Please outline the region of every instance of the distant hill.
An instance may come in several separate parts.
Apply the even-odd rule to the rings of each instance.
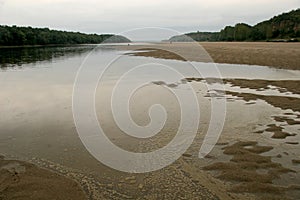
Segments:
[[[125,37],[117,35],[107,34],[98,35],[96,34],[87,34],[76,32],[69,32],[65,31],[51,30],[48,28],[36,28],[28,27],[6,26],[0,26],[0,46],[9,46],[32,45],[38,45],[73,44],[98,44],[104,42],[114,43],[127,42],[131,41]]]
[[[219,32],[200,32],[188,33],[184,35],[175,36],[169,39],[169,41],[177,42],[192,41],[190,40],[201,41],[267,41],[295,41],[299,40],[300,36],[300,9],[299,9],[273,17],[269,20],[261,22],[254,26],[243,23],[236,24],[235,26],[227,26]]]

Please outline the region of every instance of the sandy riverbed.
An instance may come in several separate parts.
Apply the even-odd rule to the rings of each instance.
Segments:
[[[300,43],[280,43],[258,42],[202,42],[197,44],[204,48],[212,59],[208,59],[206,54],[202,53],[199,54],[199,47],[193,43],[192,45],[188,43],[174,43],[170,44],[166,43],[161,43],[154,45],[149,45],[139,46],[140,50],[147,49],[151,49],[155,51],[148,52],[136,53],[135,55],[156,57],[159,58],[173,59],[206,62],[210,62],[234,64],[243,64],[268,66],[285,69],[300,70]],[[122,49],[134,49],[134,46],[125,46],[118,48]],[[166,49],[171,51],[170,52],[162,51]],[[181,56],[184,55],[184,58]]]

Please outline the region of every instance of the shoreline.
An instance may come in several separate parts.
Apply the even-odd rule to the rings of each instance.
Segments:
[[[199,42],[200,47],[197,47],[196,43],[186,43],[182,42],[176,43],[175,42],[171,44],[167,43],[160,43],[148,45],[142,45],[137,47],[129,46],[118,46],[117,49],[122,50],[133,50],[129,55],[137,56],[141,56],[158,58],[167,59],[184,60],[200,62],[210,62],[230,64],[241,64],[265,66],[281,69],[296,70],[300,70],[300,47],[299,43],[289,43],[267,42]],[[205,49],[206,52],[203,51],[200,55],[196,53],[201,47]],[[147,52],[134,52],[142,49],[151,50]],[[185,55],[184,59],[180,59],[180,55]],[[184,52],[184,54],[180,53]]]
[[[28,48],[43,47],[62,47],[66,46],[67,47],[72,46],[70,47],[74,46],[78,46],[91,45],[99,45],[97,44],[50,44],[46,45],[28,45],[12,46],[0,46],[0,49],[19,48]]]
[[[296,70],[300,70],[300,57],[299,59],[300,51],[300,47],[299,43],[285,43],[253,42],[247,43],[237,42],[231,43],[217,43],[213,44],[207,43],[200,43],[206,50],[210,54],[214,61],[218,63],[237,64],[244,64],[266,66],[282,69]]]

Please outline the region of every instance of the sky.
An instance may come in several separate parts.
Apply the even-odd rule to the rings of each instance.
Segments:
[[[151,37],[159,39],[167,39],[167,37],[181,33],[200,31],[218,31],[227,25],[235,25],[236,23],[243,22],[253,25],[261,21],[266,20],[276,15],[296,9],[300,7],[300,0],[195,0],[0,0],[0,24],[4,25],[16,25],[38,27],[48,27],[52,29],[75,31],[90,33],[108,33],[121,34],[132,37],[129,39],[142,40]],[[159,27],[164,29],[146,29],[142,31],[144,27]]]

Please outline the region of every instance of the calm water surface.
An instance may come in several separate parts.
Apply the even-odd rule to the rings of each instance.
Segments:
[[[275,69],[270,67],[223,64],[214,64],[194,62],[189,63],[180,61],[149,58],[124,55],[125,51],[118,51],[107,45],[95,49],[94,45],[81,45],[79,46],[33,47],[21,48],[0,48],[0,135],[0,153],[10,157],[15,157],[23,159],[30,159],[34,157],[49,160],[56,163],[85,172],[97,174],[101,170],[109,174],[110,170],[101,165],[86,151],[78,137],[72,115],[72,97],[73,85],[78,71],[81,67],[85,69],[83,76],[87,84],[93,84],[97,79],[97,75],[103,72],[103,76],[99,83],[96,98],[98,102],[96,106],[99,113],[99,119],[106,123],[106,127],[111,133],[111,139],[121,146],[129,149],[133,146],[128,144],[129,138],[121,136],[120,131],[115,125],[111,116],[104,106],[105,95],[109,95],[118,79],[125,73],[128,77],[123,84],[133,85],[141,80],[163,81],[167,83],[180,83],[179,77],[170,75],[169,69],[177,70],[184,77],[199,77],[199,70],[203,77],[239,78],[254,79],[281,80],[300,80],[300,72],[296,71]],[[258,107],[252,108],[238,102],[227,105],[228,121],[224,128],[225,132],[232,134],[223,136],[231,141],[235,138],[248,138],[257,140],[257,138],[239,132],[239,130],[251,130],[256,123],[269,123],[271,115],[283,112],[263,102],[258,102]],[[133,109],[133,117],[138,123],[143,124],[149,120],[146,114],[149,105],[157,100],[171,109],[170,113],[176,115],[180,112],[173,107],[173,101],[165,101],[160,98],[166,94],[166,90],[153,85],[149,82],[150,86],[143,92],[136,94],[141,99],[134,101],[137,108]],[[209,111],[204,107],[209,107],[210,101],[205,97],[207,89],[205,85],[194,85],[197,90],[197,94],[203,105],[203,121],[209,121]],[[164,131],[173,132],[175,118],[166,123],[167,127]],[[278,145],[272,140],[268,140],[269,136],[259,138],[266,144]],[[299,156],[298,146],[285,151],[291,151],[291,155]],[[147,66],[142,70],[132,73],[126,73],[139,66]],[[291,183],[299,184],[299,173],[297,173]],[[239,117],[242,109],[246,114],[243,118]],[[185,90],[184,86],[178,85],[177,90]],[[153,68],[160,68],[159,76]],[[216,77],[215,69],[216,65],[219,73]],[[294,170],[300,171],[297,167],[292,166]],[[216,150],[215,153],[221,155],[220,151]],[[199,129],[205,130],[205,125]],[[141,101],[148,106],[142,105]],[[259,122],[257,116],[260,116]]]

